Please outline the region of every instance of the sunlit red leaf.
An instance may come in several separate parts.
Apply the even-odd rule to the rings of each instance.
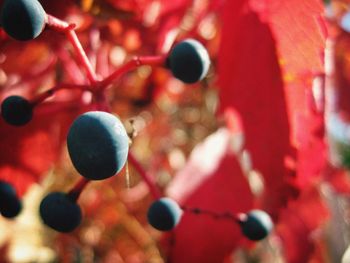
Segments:
[[[312,73],[323,71],[322,51],[323,52],[326,30],[323,15],[324,6],[322,1],[316,0],[304,1],[300,0],[292,1],[286,1],[270,0],[266,1],[265,9],[260,10],[263,14],[270,26],[276,41],[278,53],[280,54],[280,60],[286,74],[290,74],[294,75],[293,81],[297,81],[299,74],[307,72]],[[260,1],[252,1],[259,3]]]
[[[283,190],[291,179],[287,174],[284,162],[286,157],[294,159],[298,158],[305,163],[309,160],[302,153],[296,154],[294,147],[299,147],[294,142],[297,133],[309,134],[303,126],[295,126],[300,115],[304,116],[307,109],[306,96],[306,90],[311,88],[312,73],[322,70],[322,63],[321,56],[324,40],[321,30],[321,16],[322,6],[319,1],[304,2],[300,1],[287,2],[273,1],[228,1],[222,17],[223,27],[221,45],[218,61],[218,77],[220,89],[220,97],[221,111],[233,106],[241,114],[246,138],[246,147],[252,155],[253,167],[261,172],[265,179],[267,188],[265,201],[269,211],[276,213],[276,209],[281,206],[287,197]],[[318,166],[309,171],[309,175],[302,174],[302,176],[311,176],[322,168],[322,162],[318,162]],[[320,141],[314,143],[313,148],[323,151],[325,146]],[[306,173],[308,171],[300,169],[296,172]],[[295,25],[295,18],[302,16]],[[308,121],[315,122],[310,117]]]
[[[299,116],[298,120],[299,132],[301,137],[299,139],[299,145],[297,155],[297,166],[296,168],[297,176],[296,180],[299,187],[302,188],[308,185],[313,179],[318,178],[322,175],[323,171],[326,167],[327,161],[327,157],[326,144],[324,140],[324,126],[323,119],[322,115],[310,114],[310,112],[308,116]]]
[[[240,165],[235,156],[231,153],[230,146],[230,133],[226,130],[220,130],[207,138],[203,143],[198,145],[191,154],[189,161],[183,170],[178,173],[168,189],[169,196],[180,202],[183,206],[191,208],[198,208],[219,213],[230,212],[232,215],[240,212],[245,212],[252,208],[252,195],[246,179],[241,170]],[[170,249],[169,256],[173,262],[201,262],[205,263],[214,262],[222,262],[224,258],[234,249],[242,238],[239,227],[235,222],[226,219],[216,220],[207,215],[197,215],[185,213],[182,218],[179,225],[174,232],[175,238],[175,243]]]
[[[268,25],[260,20],[258,14],[243,6],[244,2],[228,1],[223,16],[223,27],[221,45],[219,56],[218,72],[220,91],[220,100],[221,110],[231,107],[235,108],[241,116],[245,133],[246,147],[251,153],[254,168],[260,171],[265,178],[267,190],[267,206],[270,212],[281,206],[283,192],[282,187],[285,181],[284,157],[292,152],[289,143],[290,131],[281,72],[278,62],[275,43],[271,30]],[[231,10],[235,10],[235,14],[231,14]]]

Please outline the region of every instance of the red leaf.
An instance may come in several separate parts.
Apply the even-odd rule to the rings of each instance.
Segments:
[[[60,105],[56,102],[36,109],[33,119],[29,124],[21,127],[14,127],[5,123],[1,117],[0,122],[0,143],[1,147],[0,158],[0,178],[13,184],[21,196],[31,184],[39,180],[41,176],[45,174],[53,165],[60,155],[62,147],[65,142],[67,130],[78,113],[77,106],[73,104],[70,105],[69,112],[65,106],[58,107],[59,112],[55,112],[54,117],[50,111]]]
[[[227,1],[222,16],[223,26],[221,44],[218,60],[218,82],[220,89],[221,112],[233,106],[241,116],[245,133],[245,147],[251,154],[254,168],[260,171],[265,178],[266,188],[264,202],[269,212],[276,215],[277,209],[283,205],[288,196],[287,192],[282,189],[291,187],[286,183],[291,181],[283,161],[287,158],[295,159],[296,155],[292,146],[297,132],[296,117],[307,109],[305,89],[311,82],[311,73],[305,76],[305,72],[313,73],[322,70],[321,52],[324,44],[324,40],[320,30],[320,16],[322,9],[321,1],[291,1],[287,2],[275,1],[242,1]],[[313,174],[322,168],[322,160],[313,168],[298,169],[302,176],[309,177],[305,173]],[[324,150],[323,146],[317,141],[313,150]],[[306,162],[305,154],[301,153],[298,157]],[[306,134],[310,131],[303,128],[302,133]],[[283,84],[283,78],[289,82]],[[279,68],[282,63],[283,71]]]
[[[327,169],[325,173],[326,174],[325,179],[331,184],[333,188],[337,193],[344,194],[349,194],[350,192],[350,178],[347,170],[341,168],[337,168],[330,166]]]
[[[240,165],[235,156],[230,151],[230,131],[222,129],[210,136],[201,144],[194,149],[186,166],[175,178],[168,189],[169,196],[179,201],[183,205],[190,208],[198,208],[218,213],[230,212],[231,214],[235,214],[239,212],[246,212],[252,208],[252,195],[246,179],[241,170]],[[172,262],[192,263],[199,262],[204,263],[221,262],[237,245],[242,237],[238,225],[233,221],[224,219],[216,220],[212,217],[207,215],[195,215],[185,212],[175,232],[175,242],[169,253]]]
[[[291,202],[286,209],[282,211],[279,224],[276,231],[280,236],[283,242],[285,254],[286,254],[287,262],[291,263],[308,262],[308,259],[313,255],[315,248],[315,243],[318,237],[313,233],[326,221],[329,216],[329,212],[325,206],[316,185],[307,189],[305,189],[301,197],[296,201]]]
[[[349,33],[342,31],[337,38],[335,42],[334,50],[335,76],[335,86],[337,90],[337,99],[338,97],[337,106],[340,112],[348,121],[350,112],[350,106],[348,100],[350,96],[350,91],[349,87],[350,85],[349,72],[348,74],[349,68],[349,60],[348,56],[350,49],[350,40]]]
[[[320,177],[327,164],[327,156],[326,145],[324,141],[324,131],[323,116],[314,114],[307,116],[299,116],[298,120],[299,122],[300,128],[299,132],[301,137],[299,141],[300,145],[298,148],[297,159],[297,178],[296,178],[299,189],[304,187],[315,179]]]
[[[256,13],[242,6],[242,1],[228,1],[223,16],[224,23],[218,65],[221,111],[232,106],[238,111],[242,118],[246,142],[246,148],[250,151],[254,167],[262,173],[265,179],[267,188],[266,200],[269,213],[281,206],[285,171],[284,162],[285,156],[291,152],[289,141],[289,129],[283,85],[281,74],[276,53],[275,43],[269,26],[261,21]],[[230,13],[235,9],[235,14]]]
[[[305,1],[301,0],[289,1],[269,0],[265,10],[265,16],[270,26],[276,41],[277,47],[284,70],[292,79],[289,81],[298,81],[299,74],[307,72],[323,72],[323,67],[322,54],[324,47],[325,36],[326,32],[324,20],[322,17],[324,10],[323,2],[319,0],[313,0]]]

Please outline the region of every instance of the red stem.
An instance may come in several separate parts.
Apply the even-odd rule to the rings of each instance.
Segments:
[[[135,57],[131,60],[126,63],[116,70],[110,75],[99,83],[101,88],[105,88],[109,85],[116,79],[125,73],[138,67],[143,65],[156,66],[160,66],[165,64],[166,57],[162,55],[158,55],[160,56],[153,56]]]
[[[95,84],[97,80],[97,77],[95,72],[83,48],[75,32],[76,31],[69,29],[66,33],[68,39],[71,43],[77,54],[78,58],[87,72],[87,76],[91,84]]]
[[[96,90],[98,91],[94,92],[94,107],[93,105],[94,110],[100,111],[111,112],[111,108],[108,102],[107,101],[106,96],[104,92],[104,90]]]
[[[61,33],[65,33],[68,30],[75,27],[75,25],[74,24],[70,24],[51,15],[47,14],[46,19],[46,25],[48,26],[54,30]]]
[[[86,78],[84,74],[83,75],[81,71],[75,60],[70,56],[68,50],[62,48],[57,51],[57,55],[62,62],[62,65],[65,70],[72,81],[76,84],[82,84],[86,82]]]
[[[83,177],[84,178],[81,178],[67,194],[73,201],[77,201],[80,195],[87,185],[91,181]]]
[[[51,28],[56,31],[65,33],[68,39],[71,43],[73,47],[77,54],[79,60],[82,65],[86,71],[87,75],[88,78],[91,84],[95,84],[97,81],[97,77],[95,72],[87,56],[85,51],[82,46],[74,30],[75,26],[74,24],[70,24],[55,17],[50,15],[47,15],[46,20],[46,24]]]
[[[64,89],[78,89],[84,91],[91,91],[91,89],[89,86],[85,85],[64,84],[61,84],[59,85],[54,87],[37,96],[37,97],[31,100],[30,102],[33,107],[41,103],[45,100],[53,95],[56,91]]]
[[[146,172],[142,166],[139,162],[131,152],[129,152],[128,159],[129,161],[132,165],[137,171],[143,179],[144,181],[147,185],[150,191],[150,192],[154,198],[154,199],[158,199],[162,197],[160,190],[159,190],[150,174]]]
[[[109,75],[110,71],[109,70],[109,50],[107,46],[102,44],[97,52],[96,63],[96,70],[99,76],[105,76]]]
[[[246,214],[242,213],[234,214],[232,214],[229,212],[220,213],[208,210],[204,210],[199,208],[191,208],[183,206],[179,207],[185,212],[186,212],[198,215],[200,214],[204,214],[210,216],[215,219],[225,219],[233,221],[236,223],[241,224],[246,218]]]

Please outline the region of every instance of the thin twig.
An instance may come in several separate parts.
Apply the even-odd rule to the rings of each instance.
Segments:
[[[150,191],[150,192],[154,198],[154,199],[158,199],[162,196],[160,191],[152,178],[149,173],[147,173],[139,162],[131,152],[129,152],[128,159],[131,164],[137,171],[143,179],[144,181],[147,185]]]

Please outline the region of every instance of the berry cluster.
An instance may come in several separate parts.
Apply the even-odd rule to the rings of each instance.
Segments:
[[[61,33],[66,33],[87,73],[91,85],[71,85],[61,84],[31,100],[18,96],[10,96],[3,101],[1,107],[1,115],[5,122],[14,126],[22,126],[27,124],[31,121],[36,106],[55,94],[57,90],[62,89],[75,88],[90,92],[96,97],[101,95],[108,85],[126,71],[142,65],[161,66],[168,68],[172,73],[174,77],[186,83],[194,83],[200,81],[207,75],[210,65],[209,56],[204,46],[194,39],[187,39],[174,45],[166,56],[140,57],[130,61],[103,80],[98,80],[74,31],[74,26],[49,15],[37,0],[6,0],[3,5],[0,16],[0,21],[3,28],[8,35],[17,40],[24,41],[36,38],[46,27]],[[40,205],[39,214],[45,224],[58,232],[72,232],[82,221],[82,212],[77,200],[85,185],[91,180],[101,180],[109,178],[119,173],[126,163],[129,153],[129,138],[121,121],[114,115],[103,110],[85,112],[73,122],[67,135],[67,143],[69,155],[75,169],[84,177],[69,193],[53,192],[44,197]],[[151,205],[147,215],[149,223],[155,228],[162,231],[172,230],[179,222],[183,212],[192,212],[197,214],[206,213],[198,209],[180,208],[178,204],[169,198],[160,198]],[[254,210],[240,217],[230,215],[225,218],[232,219],[240,225],[243,235],[252,240],[261,240],[269,234],[273,225],[271,219],[264,211]],[[21,211],[21,204],[12,187],[1,181],[0,188],[0,212],[6,217],[14,217]]]
[[[169,68],[175,77],[186,83],[193,83],[199,81],[205,77],[208,71],[210,63],[208,54],[204,46],[197,41],[192,39],[185,40],[175,45],[166,57],[161,56],[137,58],[131,61],[102,81],[98,81],[87,58],[85,53],[76,37],[70,37],[75,34],[74,26],[49,15],[37,0],[6,0],[3,5],[0,16],[1,25],[7,34],[16,40],[24,41],[36,38],[46,28],[52,29],[62,33],[66,33],[87,72],[91,85],[87,86],[68,85],[59,85],[31,100],[18,96],[10,96],[3,101],[1,107],[1,116],[6,123],[15,126],[23,126],[31,121],[35,107],[60,89],[75,88],[91,92],[93,96],[99,96],[104,89],[127,69],[132,69],[142,65],[163,66]],[[129,139],[122,123],[117,117],[110,113],[103,111],[90,111],[78,117],[71,126],[67,138],[68,152],[74,167],[84,177],[85,183],[91,180],[102,180],[119,173],[125,164],[128,157],[129,147]],[[40,205],[40,215],[44,223],[55,230],[62,232],[71,232],[80,224],[82,216],[81,210],[76,201],[83,187],[76,191],[77,185],[71,192],[67,193],[58,192],[50,193],[43,199]],[[165,210],[163,215],[168,216]],[[165,231],[170,226],[165,226]]]

